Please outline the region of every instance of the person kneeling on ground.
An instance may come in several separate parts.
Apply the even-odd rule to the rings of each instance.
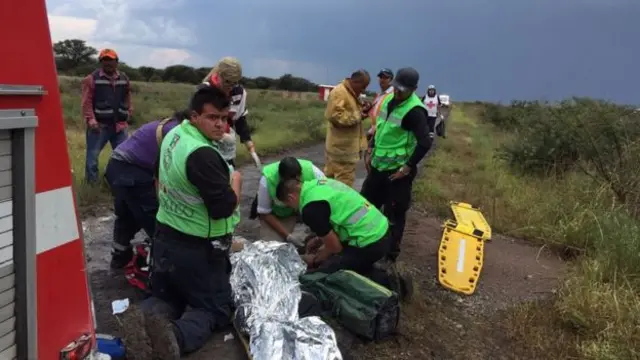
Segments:
[[[180,359],[181,354],[190,353],[202,347],[216,329],[226,326],[230,323],[232,301],[230,279],[231,267],[229,253],[234,227],[233,215],[238,205],[241,194],[241,175],[230,168],[211,141],[222,137],[230,103],[225,93],[217,87],[207,87],[197,91],[190,102],[191,116],[167,134],[161,145],[159,165],[159,208],[152,254],[151,286],[152,296],[144,300],[139,308],[134,306],[124,313],[129,318],[123,319],[125,339],[128,348],[137,348],[140,352],[136,358]],[[153,346],[152,354],[145,351],[145,343]],[[130,323],[137,320],[138,324]]]
[[[413,291],[412,280],[407,276],[399,276],[393,268],[391,274],[373,265],[389,253],[391,246],[390,228],[388,219],[353,188],[333,179],[323,179],[300,182],[294,179],[281,182],[277,189],[277,198],[291,208],[299,209],[303,222],[318,236],[307,244],[308,253],[302,256],[310,271],[331,273],[341,270],[351,270],[368,277],[382,285],[397,292],[401,299],[408,299]]]
[[[295,210],[282,204],[276,197],[276,188],[281,181],[295,179],[302,181],[325,178],[324,173],[314,165],[311,161],[290,157],[286,157],[279,161],[268,165],[264,167],[262,172],[263,176],[260,178],[258,191],[252,207],[252,220],[259,216],[260,222],[260,239],[267,241],[278,241],[282,239],[292,243],[298,247],[304,246],[303,239],[297,239],[293,233],[298,217]]]
[[[153,121],[142,126],[123,142],[113,151],[106,168],[105,177],[109,186],[114,199],[114,211],[116,218],[114,224],[113,238],[110,267],[114,269],[121,269],[129,263],[133,256],[131,241],[141,228],[145,231],[148,237],[147,242],[154,235],[158,205],[157,193],[155,185],[155,170],[161,141],[165,135],[185,118],[183,112],[176,112],[171,118]]]

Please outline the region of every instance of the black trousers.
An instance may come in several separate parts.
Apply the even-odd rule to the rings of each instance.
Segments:
[[[392,241],[390,232],[387,232],[383,238],[376,242],[368,246],[360,248],[359,247],[345,246],[340,254],[334,255],[329,258],[317,268],[307,271],[311,272],[333,273],[342,270],[352,270],[388,288],[392,285],[388,274],[384,270],[373,267],[376,262],[388,256]]]
[[[156,222],[155,218],[159,205],[152,172],[132,164],[111,158],[106,168],[105,175],[114,199],[114,210],[116,217],[114,227],[114,249],[119,250],[125,250],[130,247],[130,243],[138,231],[144,229],[150,239],[154,235]]]
[[[165,316],[172,320],[175,335],[182,353],[189,353],[199,349],[207,342],[215,330],[230,324],[232,311],[232,295],[230,282],[231,265],[229,259],[228,251],[215,249],[208,240],[189,238],[162,224],[158,224],[158,230],[154,238],[152,270],[150,279],[152,296],[143,301],[142,306],[143,310]],[[231,243],[231,235],[219,240]]]
[[[389,254],[389,258],[395,261],[400,253],[400,247],[406,222],[406,213],[410,207],[412,191],[412,185],[417,173],[417,169],[413,168],[410,174],[400,179],[393,181],[389,180],[390,176],[398,170],[380,171],[372,167],[363,184],[361,194],[372,204],[383,211],[389,220],[391,225],[391,249]]]

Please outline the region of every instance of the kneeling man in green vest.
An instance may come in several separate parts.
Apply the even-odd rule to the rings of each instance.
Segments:
[[[230,101],[222,90],[216,87],[207,87],[197,91],[191,100],[189,118],[184,120],[167,134],[161,144],[158,166],[159,208],[152,252],[152,266],[150,279],[152,296],[142,301],[140,315],[130,309],[124,314],[131,313],[129,320],[123,322],[127,346],[146,351],[150,342],[154,354],[138,353],[139,358],[179,359],[181,355],[195,351],[204,345],[215,330],[229,325],[231,318],[232,298],[230,280],[231,266],[229,256],[234,228],[237,223],[236,212],[241,194],[241,175],[229,166],[213,142],[222,138],[229,113]]]
[[[391,242],[389,221],[382,213],[355,190],[339,181],[332,179],[321,179],[302,182],[295,180],[288,180],[279,184],[277,188],[277,198],[289,207],[300,211],[303,222],[318,236],[307,244],[308,253],[302,256],[311,271],[331,273],[341,270],[352,270],[377,282],[397,292],[402,299],[408,298],[412,292],[412,280],[407,276],[398,276],[394,269],[390,274],[373,264],[386,257],[391,249]]]
[[[292,208],[285,205],[276,198],[276,188],[280,182],[295,179],[299,181],[306,181],[325,178],[325,174],[310,161],[291,157],[286,157],[279,161],[268,165],[264,167],[262,173],[263,175],[260,180],[257,195],[254,204],[256,213],[260,220],[260,239],[267,241],[280,241],[285,240],[299,247],[303,246],[303,239],[296,237],[293,233],[298,217],[297,212]]]

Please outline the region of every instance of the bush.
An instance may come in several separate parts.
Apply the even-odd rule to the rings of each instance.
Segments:
[[[588,99],[576,98],[555,105],[541,104],[534,104],[527,106],[525,112],[520,104],[489,111],[501,113],[498,122],[508,120],[519,125],[512,140],[501,147],[498,156],[506,161],[512,169],[524,174],[547,175],[561,175],[571,170],[576,169],[586,174],[599,184],[610,188],[621,203],[631,203],[637,205],[640,192],[640,173],[637,165],[640,160],[640,126],[640,115],[631,106],[622,106],[607,102]]]
[[[553,106],[542,104],[524,110],[493,107],[493,111],[501,112],[502,119],[518,119],[519,127],[505,131],[496,131],[495,127],[477,122],[470,114],[486,115],[486,104],[476,104],[457,107],[450,118],[449,137],[458,141],[445,141],[428,160],[429,173],[415,183],[416,199],[431,209],[448,215],[448,200],[469,202],[482,208],[494,232],[532,239],[562,250],[574,260],[572,271],[558,293],[543,309],[513,318],[516,322],[542,314],[555,320],[542,324],[550,328],[525,330],[517,336],[523,337],[548,336],[536,340],[537,351],[560,359],[554,346],[560,339],[583,359],[604,360],[623,360],[640,358],[640,232],[640,220],[638,216],[638,189],[640,157],[638,115],[632,108],[588,99],[572,99]],[[557,164],[566,164],[561,176],[555,176],[552,170],[562,168]],[[521,166],[537,162],[548,166],[540,168]],[[485,117],[484,122],[497,123]],[[501,156],[494,156],[497,148]],[[527,153],[521,149],[535,149]]]

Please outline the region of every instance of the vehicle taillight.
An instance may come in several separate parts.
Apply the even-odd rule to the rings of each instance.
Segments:
[[[75,341],[71,343],[61,350],[60,355],[60,360],[83,360],[88,358],[91,353],[92,349],[92,338],[90,334],[85,334]]]

